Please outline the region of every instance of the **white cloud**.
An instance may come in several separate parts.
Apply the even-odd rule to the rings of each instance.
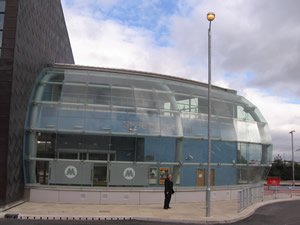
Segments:
[[[280,97],[264,93],[258,89],[248,88],[244,90],[244,96],[256,105],[260,110],[267,121],[269,125],[272,136],[274,147],[274,155],[285,153],[285,157],[291,157],[291,137],[289,133],[292,130],[296,130],[294,141],[294,146],[295,150],[300,148],[300,139],[296,137],[298,136],[296,131],[300,131],[300,105],[298,104],[289,103],[287,99]],[[300,152],[295,153],[295,159],[300,160]]]
[[[78,14],[77,10],[68,8],[64,10],[66,18],[71,18],[66,20],[69,32],[72,47],[76,63],[84,65],[110,67],[132,69],[180,76],[188,76],[185,74],[195,74],[194,68],[185,64],[185,57],[172,47],[156,46],[152,32],[142,28],[130,27],[112,20],[100,20],[87,15]],[[189,78],[197,78],[197,76],[191,77]]]
[[[68,0],[63,1],[67,25],[76,63],[85,65],[132,69],[172,75],[207,82],[207,33],[208,23],[206,19],[206,13],[212,10],[218,15],[213,23],[212,50],[213,58],[212,62],[213,84],[237,90],[259,108],[269,123],[273,138],[275,154],[285,152],[286,157],[290,155],[290,138],[289,131],[295,129],[295,148],[300,147],[300,104],[291,104],[287,96],[299,102],[300,88],[298,84],[300,80],[300,66],[299,62],[300,54],[300,27],[298,23],[300,15],[297,11],[300,5],[298,1],[263,0],[243,1],[239,0],[223,1],[224,0],[204,1],[189,0],[178,2],[178,9],[171,16],[163,15],[157,18],[159,27],[167,27],[169,32],[162,37],[167,42],[167,46],[160,46],[157,42],[156,29],[139,26],[131,26],[119,20],[111,19],[107,15],[103,15],[105,10],[110,11],[118,4],[125,4],[122,0],[82,1],[76,0],[76,4],[67,4]],[[97,3],[101,10],[94,8]],[[155,10],[155,16],[161,10]],[[296,157],[300,160],[300,151]],[[247,73],[253,74],[247,78]],[[148,11],[152,7],[145,7]]]

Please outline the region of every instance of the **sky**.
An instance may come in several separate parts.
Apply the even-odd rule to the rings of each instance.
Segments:
[[[294,130],[294,150],[300,149],[300,12],[300,1],[292,0],[155,0],[62,0],[63,10],[76,64],[101,67],[107,67],[138,70],[181,77],[207,83],[207,44],[208,22],[206,18],[207,12],[213,11],[217,16],[212,23],[212,84],[226,88],[233,89],[257,106],[269,124],[273,142],[273,156],[279,154],[286,160],[291,160],[292,148],[290,131]],[[295,151],[295,160],[300,162],[300,151]]]

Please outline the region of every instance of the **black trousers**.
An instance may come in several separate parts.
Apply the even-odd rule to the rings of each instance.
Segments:
[[[169,194],[165,193],[164,207],[165,209],[169,208],[169,202],[170,204],[172,194],[169,192],[167,193]]]

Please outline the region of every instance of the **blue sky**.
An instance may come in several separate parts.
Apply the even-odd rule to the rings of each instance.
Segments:
[[[132,0],[62,0],[67,25],[76,63],[85,65],[131,69],[159,73],[207,82],[207,36],[208,22],[206,18],[206,13],[213,10],[216,14],[216,18],[212,25],[212,84],[237,90],[239,94],[244,96],[259,108],[268,121],[272,133],[274,144],[274,153],[285,153],[286,158],[290,156],[290,143],[289,130],[296,130],[295,137],[295,145],[300,147],[300,25],[300,15],[297,11],[300,7],[300,1],[288,0],[250,0]]]

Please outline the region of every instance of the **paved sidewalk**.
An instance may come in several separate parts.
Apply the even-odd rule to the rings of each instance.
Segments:
[[[2,217],[6,214],[18,214],[18,218],[23,219],[77,219],[91,219],[95,220],[102,219],[132,219],[158,221],[200,223],[226,223],[238,221],[251,215],[254,213],[256,209],[264,205],[280,201],[295,200],[299,200],[300,196],[293,196],[291,199],[290,195],[284,194],[280,195],[276,195],[276,200],[271,194],[263,201],[255,204],[247,208],[241,212],[238,212],[238,201],[218,201],[212,202],[211,210],[211,217],[205,217],[205,202],[201,203],[191,203],[171,204],[171,209],[166,210],[162,209],[162,205],[155,204],[143,205],[107,205],[85,204],[62,204],[26,202],[1,213]]]
[[[170,204],[172,208],[164,211],[162,204],[132,205],[109,205],[87,204],[62,204],[50,203],[20,202],[3,212],[0,211],[0,218],[3,218],[6,214],[17,215],[19,219],[58,219],[79,220],[92,219],[96,220],[101,219],[128,219],[158,221],[197,223],[228,223],[237,221],[245,218],[251,215],[261,206],[281,201],[300,200],[300,190],[295,190],[291,192],[290,190],[285,190],[275,191],[265,187],[264,197],[264,201],[257,202],[240,212],[239,211],[239,203],[237,200],[217,201],[211,201],[211,217],[206,217],[206,213],[205,202],[197,203],[184,203]]]

